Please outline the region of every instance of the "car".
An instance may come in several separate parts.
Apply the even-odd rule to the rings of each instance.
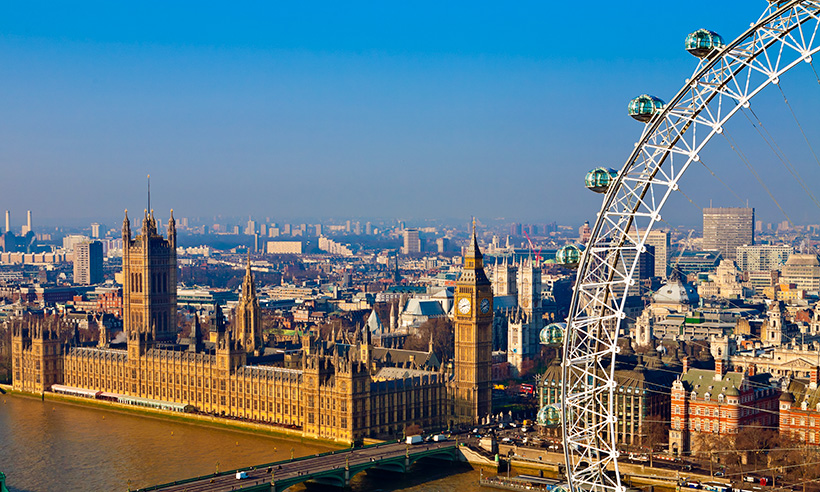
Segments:
[[[724,471],[720,470],[714,473],[715,478],[716,477],[724,477],[725,475]]]
[[[743,477],[743,481],[745,482],[754,483],[758,482],[760,480],[756,477],[751,475],[748,475]]]
[[[508,437],[506,437],[501,440],[502,443],[510,443],[512,440]]]

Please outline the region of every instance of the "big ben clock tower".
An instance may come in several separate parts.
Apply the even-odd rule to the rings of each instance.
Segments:
[[[455,343],[454,412],[457,423],[476,423],[491,413],[492,395],[491,377],[492,345],[493,297],[491,284],[484,272],[482,254],[478,248],[474,219],[472,240],[465,253],[463,270],[456,285],[455,300]]]

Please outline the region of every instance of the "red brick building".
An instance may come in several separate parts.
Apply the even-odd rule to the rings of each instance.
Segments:
[[[683,374],[672,384],[671,411],[670,452],[677,455],[697,452],[702,437],[733,437],[746,426],[778,428],[778,398],[780,393],[770,374],[755,374],[754,365],[746,372],[726,372],[726,361],[719,359],[715,361],[715,369],[690,369],[685,358]]]
[[[779,420],[780,432],[804,443],[815,445],[820,444],[820,391],[818,387],[818,379],[820,379],[820,368],[814,366],[810,371],[810,380],[790,379],[788,388],[781,395],[779,401],[780,416]]]

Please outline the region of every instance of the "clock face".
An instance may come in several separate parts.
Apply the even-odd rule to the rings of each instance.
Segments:
[[[488,313],[490,309],[490,302],[487,298],[481,300],[480,306],[481,312],[484,314]]]
[[[459,300],[458,305],[458,309],[461,314],[469,314],[471,307],[471,301],[467,298],[463,298]]]

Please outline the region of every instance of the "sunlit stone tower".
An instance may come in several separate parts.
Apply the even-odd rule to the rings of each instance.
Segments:
[[[241,296],[235,310],[235,335],[239,342],[244,348],[247,353],[252,353],[263,350],[263,344],[260,321],[261,317],[261,312],[256,292],[251,268],[250,257],[248,259],[246,273],[243,283]]]
[[[152,212],[145,210],[142,227],[139,234],[132,239],[130,223],[126,210],[123,226],[123,293],[124,331],[131,336],[137,334],[150,334],[154,341],[176,341],[177,332],[176,279],[176,237],[175,222],[172,209],[168,225],[168,239],[164,238],[157,230],[157,223]]]
[[[490,414],[492,401],[491,384],[493,297],[492,285],[484,273],[483,258],[478,246],[474,221],[472,241],[465,253],[464,264],[461,275],[456,286],[455,303],[455,337],[454,414],[457,423],[475,423]]]

